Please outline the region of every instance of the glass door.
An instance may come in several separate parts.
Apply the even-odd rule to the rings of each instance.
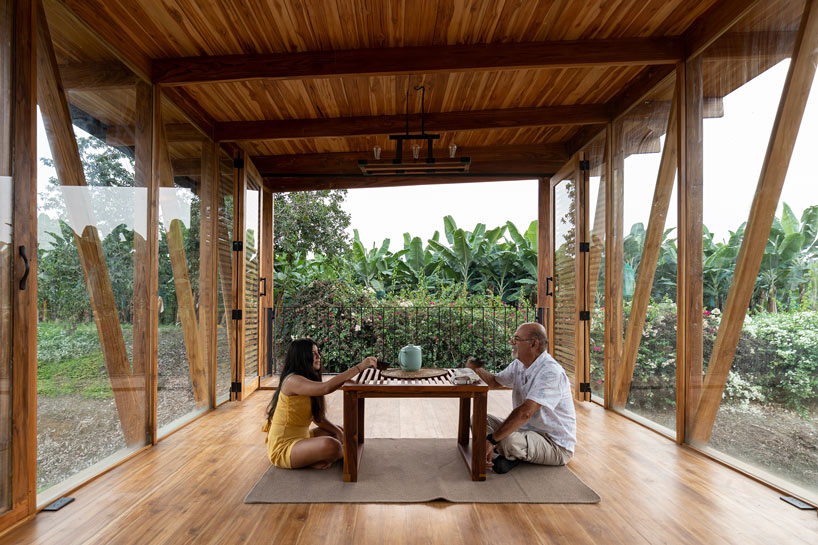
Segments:
[[[548,329],[551,334],[550,353],[564,368],[574,388],[575,398],[582,400],[589,399],[589,384],[586,346],[588,318],[588,309],[585,286],[587,274],[585,270],[588,261],[583,254],[587,237],[583,237],[585,222],[584,218],[586,207],[581,199],[585,193],[583,185],[587,180],[584,161],[578,154],[551,180],[552,224],[552,267],[551,276],[554,280],[552,295],[552,312]]]

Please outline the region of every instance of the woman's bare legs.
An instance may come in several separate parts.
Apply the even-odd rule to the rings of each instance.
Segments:
[[[328,432],[319,428],[314,430],[314,437],[301,440],[293,445],[290,456],[290,464],[292,468],[296,468],[311,467],[317,469],[327,469],[336,461],[343,458],[343,444]]]

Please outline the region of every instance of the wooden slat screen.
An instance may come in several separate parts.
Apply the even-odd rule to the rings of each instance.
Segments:
[[[554,188],[554,306],[553,356],[565,369],[573,384],[576,367],[576,357],[575,336],[577,316],[576,301],[576,270],[575,266],[576,252],[576,186],[572,180],[562,180]]]
[[[219,344],[217,366],[217,396],[229,394],[230,386],[230,365],[236,358],[236,351],[235,330],[231,321],[231,315],[233,296],[233,274],[234,268],[232,247],[233,233],[233,217],[234,213],[233,190],[234,181],[232,159],[223,155],[219,163],[218,231],[218,271],[220,296],[219,300],[218,327]],[[223,354],[225,349],[221,346],[224,342],[222,335],[227,338],[227,354]]]
[[[259,295],[260,263],[260,239],[261,233],[259,215],[260,206],[261,180],[252,179],[252,169],[248,169],[248,185],[245,197],[245,239],[244,244],[245,266],[245,304],[243,317],[245,328],[244,342],[245,346],[245,381],[258,377],[259,371]]]

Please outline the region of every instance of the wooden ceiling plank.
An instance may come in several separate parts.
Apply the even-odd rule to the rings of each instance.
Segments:
[[[440,47],[418,47],[350,50],[327,52],[315,51],[286,54],[234,55],[154,59],[152,65],[153,82],[170,85],[220,82],[247,79],[299,79],[317,77],[386,74],[402,74],[547,67],[574,67],[600,65],[637,65],[674,64],[683,58],[683,41],[676,37],[656,38],[630,38],[529,43],[463,45]]]
[[[364,136],[400,133],[405,131],[406,118],[402,115],[368,116],[343,118],[276,120],[216,123],[215,128],[215,139],[219,141],[240,141],[303,138]],[[437,113],[425,115],[425,130],[429,132],[558,125],[575,125],[604,123],[609,120],[608,106],[599,104],[557,106],[542,108],[516,108],[512,109]],[[410,118],[410,127],[413,132],[420,126],[420,117],[413,114]]]

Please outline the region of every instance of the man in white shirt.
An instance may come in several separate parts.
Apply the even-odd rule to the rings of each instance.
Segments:
[[[547,339],[544,327],[537,323],[525,323],[520,326],[511,340],[513,361],[507,368],[495,375],[481,368],[475,359],[469,358],[466,366],[474,370],[490,388],[511,387],[513,409],[505,421],[488,414],[486,446],[488,468],[492,466],[496,473],[506,473],[522,461],[545,465],[565,465],[573,455],[576,441],[576,418],[569,380],[562,366],[546,352]]]

